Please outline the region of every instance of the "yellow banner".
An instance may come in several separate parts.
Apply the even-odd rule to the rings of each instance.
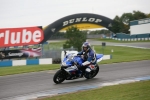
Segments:
[[[100,28],[104,28],[104,27],[99,25],[86,23],[82,23],[78,24],[75,24],[70,26],[75,26],[79,29],[89,29]],[[60,31],[64,31],[69,27],[71,27],[69,26],[67,27],[66,27],[60,30]]]

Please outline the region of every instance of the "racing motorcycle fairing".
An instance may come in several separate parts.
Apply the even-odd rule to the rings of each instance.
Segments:
[[[77,53],[70,53],[66,54],[62,61],[61,67],[62,68],[58,70],[55,74],[53,78],[53,81],[57,84],[58,84],[64,81],[65,80],[70,80],[80,78],[84,76],[85,78],[90,79],[94,77],[98,74],[99,70],[99,68],[98,64],[95,64],[94,66],[90,64],[86,67],[84,67],[84,66],[78,69],[77,65],[78,67],[78,65],[81,66],[84,61],[83,56],[77,56]],[[100,62],[102,60],[103,56],[103,54],[96,54],[96,58],[97,62]],[[86,70],[90,72],[88,73],[86,73]]]
[[[103,58],[104,55],[102,54],[96,54],[97,63],[98,62],[100,62]]]

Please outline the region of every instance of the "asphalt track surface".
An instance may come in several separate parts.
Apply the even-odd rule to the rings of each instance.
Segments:
[[[1,76],[0,79],[0,100],[4,100],[11,99],[16,96],[27,95],[31,93],[34,93],[42,91],[58,89],[74,86],[85,85],[95,83],[99,84],[100,83],[113,81],[118,80],[129,79],[134,77],[149,76],[150,76],[150,60],[146,60],[144,61],[138,61],[126,63],[127,62],[121,63],[120,63],[100,65],[100,71],[97,76],[93,79],[88,80],[84,78],[73,80],[64,81],[62,84],[58,84],[56,85],[53,81],[53,77],[56,70],[50,71],[35,72],[29,73],[12,75],[8,76]]]
[[[84,78],[79,79],[75,80],[65,81],[61,84],[56,85],[53,81],[53,77],[56,71],[50,71],[34,72],[30,73],[20,74],[5,76],[0,76],[0,100],[12,100],[13,97],[27,95],[36,93],[42,91],[59,90],[59,89],[68,87],[84,85],[96,83],[101,84],[99,83],[107,82],[111,82],[111,81],[127,79],[145,76],[150,76],[150,60],[146,60],[144,61],[138,61],[126,63],[120,63],[112,64],[100,65],[100,71],[97,76],[93,79],[87,80]],[[126,46],[128,46],[148,48],[150,49],[150,42],[132,43],[112,43],[106,42],[106,45]],[[87,40],[92,44],[97,45],[101,45],[102,42],[98,41]],[[49,41],[52,42],[56,42],[57,40],[55,41]]]
[[[137,42],[125,43],[121,43],[109,42],[105,42],[107,47],[107,45],[112,46],[125,46],[130,47],[141,48],[145,48],[148,49],[146,48],[150,49],[150,42]],[[90,40],[89,38],[87,41],[92,45],[101,45],[102,43],[102,41]]]

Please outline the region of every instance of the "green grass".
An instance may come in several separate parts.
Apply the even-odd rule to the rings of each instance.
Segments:
[[[142,81],[133,83],[125,84],[124,84],[112,86],[108,86],[100,88],[87,91],[81,91],[73,93],[66,94],[62,95],[54,96],[45,98],[37,99],[40,100],[150,100],[150,81]]]
[[[104,55],[112,55],[112,59],[109,60],[105,60],[101,62],[99,62],[103,64],[107,63],[105,64],[112,63],[127,62],[135,61],[144,60],[149,60],[150,58],[150,49],[144,49],[134,48],[128,47],[112,46],[106,46],[106,47],[102,49],[102,47],[100,46],[94,46],[95,49],[97,53],[104,53]],[[110,51],[114,50],[113,51],[113,52]]]
[[[150,42],[150,40],[146,40],[134,41],[122,41],[110,39],[105,39],[97,38],[99,39],[94,39],[92,40],[96,40],[104,42],[109,42],[122,43],[129,43],[142,42]]]
[[[49,65],[35,65],[21,66],[7,67],[0,67],[0,76],[2,76],[16,74],[22,73],[35,72],[49,70],[50,70],[54,69],[52,70],[60,68],[60,64],[51,64],[53,65],[47,64]]]

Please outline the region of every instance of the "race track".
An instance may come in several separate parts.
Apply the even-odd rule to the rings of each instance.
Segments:
[[[140,42],[126,43],[121,43],[109,42],[105,42],[107,47],[107,45],[112,46],[124,46],[129,47],[142,48],[150,49],[150,42]],[[92,45],[101,45],[102,43],[102,41],[98,41],[89,39],[87,41]]]
[[[89,80],[86,80],[85,78],[74,80],[69,81],[65,81],[61,84],[56,85],[53,81],[53,76],[56,71],[49,71],[35,72],[31,73],[21,74],[6,76],[0,76],[0,100],[26,100],[26,97],[31,94],[35,94],[35,96],[37,96],[36,94],[43,93],[47,93],[47,91],[50,91],[59,90],[55,92],[57,92],[60,90],[65,88],[74,86],[75,87],[82,86],[90,84],[90,85],[95,84],[100,84],[106,82],[112,82],[112,81],[128,79],[140,77],[150,76],[150,60],[147,60],[143,61],[138,61],[126,63],[120,63],[112,64],[100,65],[100,71],[98,75],[93,79]],[[149,42],[133,43],[114,43],[106,42],[106,45],[127,46],[132,46],[141,48],[141,47],[150,49],[150,44]],[[96,45],[101,45],[102,42],[98,41],[89,40],[90,43]],[[22,97],[19,99],[17,99],[17,97]],[[49,93],[47,94],[48,96],[49,94]]]
[[[61,84],[56,85],[53,81],[53,76],[56,71],[49,71],[37,72],[22,74],[13,75],[0,77],[0,100],[16,100],[17,96],[24,97],[31,94],[38,93],[45,91],[50,91],[57,90],[68,87],[77,86],[83,86],[89,84],[97,83],[98,84],[106,82],[109,82],[117,80],[129,79],[135,77],[139,77],[150,76],[150,60],[146,60],[144,61],[138,61],[126,63],[127,62],[121,63],[120,63],[100,65],[100,71],[98,75],[93,79],[87,80],[85,78],[74,80],[69,81],[65,81]],[[22,100],[24,100],[23,98]]]

